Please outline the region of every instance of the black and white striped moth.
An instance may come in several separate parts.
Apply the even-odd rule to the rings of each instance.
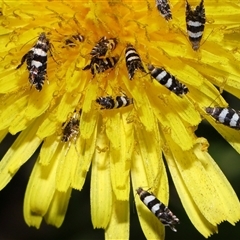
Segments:
[[[125,52],[126,67],[127,67],[129,79],[132,80],[132,79],[134,75],[136,70],[139,69],[143,72],[146,73],[146,72],[142,64],[141,58],[140,57],[135,48],[131,44],[127,44],[127,46]]]
[[[165,19],[166,20],[168,21],[172,19],[172,15],[170,7],[168,0],[156,0],[156,6],[160,13]]]
[[[192,10],[190,5],[187,0],[186,1],[186,21],[187,33],[190,41],[192,45],[192,49],[195,51],[197,51],[198,50],[200,46],[200,42],[202,38],[205,26],[206,19],[205,16],[204,0],[201,0],[200,4],[193,10]]]
[[[172,231],[176,232],[177,231],[175,227],[175,225],[180,223],[179,219],[170,211],[168,207],[167,207],[158,199],[151,193],[142,189],[140,186],[136,191],[139,196],[141,200],[149,209],[161,222],[163,225],[168,226],[170,227]]]
[[[180,82],[172,75],[163,68],[159,68],[155,67],[151,64],[148,64],[148,69],[150,72],[151,76],[157,80],[160,84],[164,86],[171,91],[177,95],[180,96],[187,94],[189,90],[188,89],[185,85]]]
[[[35,45],[22,57],[21,62],[17,67],[16,69],[20,68],[24,63],[26,60],[27,68],[29,71],[29,82],[39,91],[41,91],[46,77],[47,71],[47,53],[49,49],[50,51],[50,43],[46,36],[45,32],[41,33]]]
[[[101,109],[114,109],[124,107],[130,106],[128,105],[133,104],[133,98],[128,98],[128,97],[124,95],[125,96],[117,96],[115,99],[110,96],[102,97],[97,98],[96,101],[100,106],[101,104]]]
[[[221,123],[229,127],[239,130],[240,128],[240,111],[234,110],[233,108],[227,107],[207,107],[206,106],[205,111],[220,123]]]

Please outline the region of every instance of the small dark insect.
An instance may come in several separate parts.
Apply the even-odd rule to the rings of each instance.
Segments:
[[[219,122],[229,127],[239,130],[240,128],[240,111],[237,111],[229,107],[228,108],[224,107],[207,107],[206,106],[205,111]]]
[[[146,72],[142,64],[141,59],[135,48],[131,44],[127,44],[126,50],[125,51],[125,55],[126,65],[128,72],[129,78],[131,81],[134,75],[136,70],[139,69],[143,72],[146,73]]]
[[[41,91],[46,77],[47,67],[47,53],[49,49],[50,51],[50,43],[45,34],[46,33],[41,33],[36,44],[31,48],[29,52],[28,52],[22,57],[21,62],[17,67],[16,69],[19,69],[24,63],[26,60],[27,68],[29,71],[29,82],[39,91]]]
[[[116,48],[117,44],[118,43],[116,38],[108,38],[105,36],[101,38],[93,48],[90,53],[90,54],[92,57],[93,58],[98,58],[106,56],[107,53],[112,51]]]
[[[172,15],[170,7],[168,0],[156,0],[156,4],[157,8],[162,16],[168,21],[172,19]]]
[[[96,99],[96,102],[103,107],[100,108],[103,109],[113,109],[117,108],[126,107],[133,103],[133,98],[129,98],[126,96],[117,96],[116,99],[114,99],[110,96],[105,96],[107,97],[100,97]]]
[[[186,1],[186,21],[187,33],[190,41],[192,45],[193,50],[196,51],[198,50],[200,46],[200,42],[202,38],[204,30],[206,19],[205,20],[205,15],[204,0],[201,0],[200,4],[193,10],[192,10],[190,5],[187,0]]]
[[[66,122],[62,124],[62,134],[61,141],[64,142],[70,142],[71,140],[76,141],[77,138],[79,134],[79,130],[80,118],[81,111],[80,113],[75,112],[68,122],[66,124]]]
[[[175,225],[180,223],[179,219],[170,211],[168,207],[167,207],[152,194],[147,191],[144,190],[140,187],[136,190],[141,200],[158,219],[160,220],[163,225],[168,226],[170,227],[172,231],[177,232]]]
[[[174,76],[169,73],[163,68],[157,68],[150,64],[148,66],[148,70],[149,70],[152,77],[154,78],[161,84],[174,93],[179,96],[181,96],[188,93],[189,90],[188,89],[185,85],[179,82]]]
[[[75,41],[76,43],[76,41],[83,42],[85,40],[84,36],[83,36],[79,34],[75,34],[77,35],[72,35],[70,38],[65,40],[65,45],[69,46],[70,47],[75,47],[76,45]]]
[[[97,73],[101,73],[109,69],[111,69],[115,66],[119,59],[119,56],[114,56],[116,57],[97,58],[92,58],[90,64],[86,65],[83,69],[84,70],[91,70],[92,75],[95,75]]]

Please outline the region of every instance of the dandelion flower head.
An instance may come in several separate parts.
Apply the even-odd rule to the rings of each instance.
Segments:
[[[165,159],[183,206],[192,223],[203,236],[207,237],[217,231],[217,225],[226,220],[234,225],[240,218],[240,207],[238,199],[230,184],[208,152],[208,143],[205,138],[196,136],[194,132],[204,116],[239,153],[239,136],[236,131],[216,123],[203,109],[214,102],[220,106],[228,106],[216,87],[226,90],[239,98],[240,92],[239,48],[238,50],[240,8],[239,3],[213,0],[204,2],[206,13],[206,22],[203,36],[198,50],[194,51],[186,33],[186,1],[170,1],[172,19],[165,19],[157,9],[155,1],[113,1],[1,1],[1,13],[0,38],[2,45],[0,59],[1,76],[0,81],[0,140],[4,139],[7,133],[20,134],[0,162],[0,189],[4,188],[23,164],[30,158],[40,145],[40,153],[31,174],[24,199],[24,217],[27,224],[39,228],[43,219],[48,223],[60,227],[64,219],[72,189],[81,190],[91,165],[91,215],[93,227],[105,229],[105,237],[127,239],[129,235],[129,199],[130,189],[148,186],[164,204],[168,205],[169,191],[168,180],[162,154]],[[141,226],[147,239],[164,239],[164,227],[136,196],[136,206]],[[20,67],[22,57],[31,50],[38,39],[42,35],[47,42],[47,59],[42,52],[41,59],[46,59],[46,73],[42,70],[44,80],[37,88],[35,74],[39,74],[39,68],[29,70],[28,54]],[[163,69],[181,82],[185,93],[181,96],[158,82],[149,71],[153,66]],[[126,66],[126,51],[133,48],[141,60]],[[94,48],[99,42],[109,49],[103,53],[94,53]],[[192,1],[190,5],[197,6],[200,2]]]

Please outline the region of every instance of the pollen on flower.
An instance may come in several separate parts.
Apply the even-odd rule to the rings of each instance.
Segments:
[[[16,140],[0,162],[0,189],[4,188],[18,170],[40,146],[40,153],[30,177],[24,200],[24,218],[28,225],[39,227],[43,218],[50,224],[60,227],[64,219],[72,189],[82,190],[89,171],[91,175],[91,188],[90,192],[92,227],[105,229],[105,237],[116,236],[122,239],[129,239],[129,196],[131,188],[141,190],[146,195],[140,201],[136,199],[136,205],[141,226],[147,239],[164,239],[164,225],[175,231],[175,224],[180,222],[168,207],[169,191],[168,178],[163,159],[162,152],[183,205],[190,219],[199,232],[206,237],[217,231],[217,224],[225,220],[233,224],[240,219],[240,206],[236,195],[221,171],[208,153],[208,141],[203,137],[197,137],[194,132],[204,117],[240,152],[239,139],[236,130],[217,125],[212,117],[231,126],[236,126],[236,113],[227,108],[227,103],[221,96],[221,88],[239,97],[239,57],[237,53],[239,18],[239,7],[237,3],[199,1],[193,9],[187,1],[168,4],[168,1],[143,1],[140,5],[133,1],[100,1],[93,0],[81,3],[72,1],[46,1],[21,3],[3,2],[0,11],[1,24],[0,29],[0,41],[2,45],[0,56],[0,133],[20,134]],[[214,103],[214,109],[224,109],[218,114],[208,115],[210,107]],[[153,194],[143,190],[143,186],[153,187]]]

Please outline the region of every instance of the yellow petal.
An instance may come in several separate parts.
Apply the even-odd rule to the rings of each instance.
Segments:
[[[125,137],[124,139],[125,143],[125,159],[127,160],[132,158],[132,155],[134,147],[135,140],[134,137],[134,128],[132,123],[131,125],[131,121],[127,121],[129,120],[129,112],[124,112],[126,113],[122,113],[122,119],[123,129]]]
[[[1,100],[1,106],[0,123],[0,128],[3,129],[9,126],[16,117],[21,110],[19,109],[24,109],[27,105],[28,95],[26,94],[22,96],[16,96],[19,98],[13,99],[11,94],[8,98],[2,99]]]
[[[79,141],[80,143],[77,142],[76,146],[77,150],[79,153],[78,161],[76,163],[76,168],[74,172],[72,174],[72,184],[71,186],[76,189],[81,190],[86,179],[87,173],[89,169],[93,156],[94,153],[96,149],[96,138],[97,128],[95,128],[94,132],[91,138],[87,139],[83,139],[80,135]]]
[[[168,90],[163,86],[154,80],[150,81],[152,82],[146,82],[146,88],[148,93],[152,108],[154,108],[154,112],[157,114],[161,114],[164,115],[170,111],[182,118],[185,121],[194,126],[198,125],[201,120],[199,113],[196,111],[192,103],[191,104],[185,95],[183,98],[181,98],[173,93],[170,94],[170,91]],[[162,94],[164,89],[166,89],[166,93]],[[191,89],[190,91],[187,95],[191,94]],[[160,88],[165,88],[163,89]]]
[[[110,145],[110,157],[111,177],[112,187],[115,195],[118,200],[124,201],[128,200],[130,191],[129,184],[130,178],[129,180],[130,166],[130,159],[128,159],[128,160],[124,158],[124,151],[122,154],[121,150],[117,150],[113,148],[112,149]]]
[[[237,196],[230,184],[216,163],[207,152],[202,150],[202,146],[206,145],[208,143],[207,142],[204,138],[200,143],[196,144],[194,151],[196,155],[201,162],[204,167],[205,165],[205,168],[208,174],[218,193],[219,199],[222,203],[222,208],[227,218],[221,220],[226,220],[230,222],[233,226],[235,222],[239,221],[240,217],[240,204]]]
[[[55,186],[56,170],[58,166],[58,161],[51,161],[48,166],[43,166],[37,161],[35,164],[29,180],[25,195],[25,199],[24,204],[26,211],[24,214],[25,220],[30,226],[33,221],[32,216],[38,215],[39,216],[44,216],[47,212],[51,203],[53,197],[55,192],[56,187]],[[30,208],[26,205],[30,205]]]
[[[42,221],[42,216],[37,214],[37,213],[32,212],[30,203],[31,201],[31,197],[32,197],[29,193],[30,182],[29,184],[28,182],[28,186],[26,190],[24,200],[24,204],[23,209],[24,219],[28,226],[33,226],[37,228],[37,230],[40,226]]]
[[[204,111],[204,109],[208,106],[213,105],[211,104],[222,106],[227,106],[227,105],[226,101],[222,98],[218,90],[212,84],[207,81],[198,89],[193,89],[192,91],[192,95],[190,95],[188,96],[191,101],[193,101],[194,105],[197,107],[198,107],[200,113],[204,113],[206,115]]]
[[[42,90],[42,91],[37,94],[33,91],[37,91],[35,89],[31,89],[32,91],[30,95],[29,94],[28,105],[26,108],[25,113],[26,118],[30,120],[31,119],[39,116],[43,114],[48,108],[52,99],[54,94],[53,94],[56,88],[56,82],[50,82],[48,86],[47,85],[46,81],[45,83]]]
[[[92,110],[92,103],[96,100],[98,96],[97,95],[98,85],[95,83],[96,79],[93,79],[88,85],[87,89],[84,91],[86,91],[85,93],[85,97],[83,105],[83,112],[86,112],[87,113]]]
[[[61,144],[58,146],[61,147],[61,150],[58,158],[59,162],[56,177],[56,187],[59,192],[67,192],[72,182],[72,175],[76,167],[77,163],[78,160],[79,162],[79,158],[75,144],[70,142],[71,143]]]
[[[194,88],[197,88],[201,86],[203,82],[203,78],[195,68],[193,68],[191,64],[188,65],[184,63],[180,59],[175,57],[177,52],[178,53],[182,55],[186,50],[185,48],[184,50],[182,45],[178,44],[173,45],[170,41],[164,41],[162,46],[162,42],[161,45],[162,49],[167,50],[168,54],[172,55],[172,58],[171,58],[159,49],[158,45],[152,45],[148,49],[149,54],[150,58],[150,63],[157,67],[163,67],[170,73],[174,76],[181,82],[185,84],[189,87],[194,86]],[[154,85],[159,85],[159,89],[164,89],[165,87],[158,83]],[[158,31],[153,34],[159,37],[159,33]],[[179,34],[174,34],[176,35],[172,37],[175,38],[179,37]],[[170,36],[169,31],[165,33]],[[191,89],[190,92],[188,93],[191,93]],[[192,49],[191,52],[192,54]]]
[[[82,91],[85,84],[86,83],[81,70],[84,67],[77,66],[76,67],[77,63],[75,60],[75,57],[78,58],[77,56],[74,56],[74,57],[67,68],[66,77],[66,90],[71,93],[73,90],[77,88],[79,90],[77,91]],[[79,87],[79,85],[81,86],[83,87]],[[83,62],[82,60],[81,63]]]
[[[177,145],[179,145],[183,150],[187,150],[191,148],[192,148],[193,142],[188,130],[180,118],[173,113],[172,111],[168,111],[166,114],[162,114],[161,112],[156,113],[156,117],[159,119],[161,128],[163,129],[164,133],[170,135],[171,137]]]
[[[34,122],[34,120],[30,120],[26,119],[24,115],[25,115],[24,111],[23,111],[15,117],[11,123],[11,125],[9,127],[9,132],[13,135],[14,135],[19,132],[24,130],[25,129]]]
[[[50,112],[52,113],[46,114],[46,115],[44,120],[39,127],[38,131],[37,132],[37,136],[42,139],[43,139],[48,136],[52,135],[57,132],[58,127],[60,128],[59,124],[56,120],[56,112],[54,111]]]
[[[59,144],[59,141],[56,140],[56,136],[54,135],[49,137],[48,137],[45,139],[43,144],[41,148],[40,155],[39,154],[40,158],[39,163],[43,165],[48,165],[52,159],[54,155],[55,151],[56,151]]]
[[[116,112],[114,111],[111,113],[107,113],[106,116],[103,121],[105,122],[106,120],[106,134],[111,143],[112,147],[119,150],[121,148],[121,144],[122,136],[124,133],[122,128],[121,117],[120,112]]]
[[[216,224],[214,225],[209,222],[204,216],[199,209],[197,205],[194,201],[189,191],[188,187],[185,183],[178,169],[175,161],[174,158],[169,150],[170,149],[164,148],[164,153],[173,181],[178,193],[183,206],[189,218],[197,230],[205,237],[209,237],[212,233],[216,233],[218,230]],[[181,218],[180,221],[181,223]]]
[[[170,138],[166,135],[167,142],[171,149],[176,160],[176,164],[179,171],[184,181],[187,186],[192,197],[194,201],[197,205],[201,212],[208,221],[214,225],[218,224],[224,220],[229,219],[224,210],[224,205],[221,199],[221,194],[217,188],[209,175],[207,169],[209,168],[199,160],[193,151],[194,150],[189,150],[188,152],[184,152],[177,146],[173,142]],[[199,188],[199,179],[201,179],[201,188]]]
[[[55,191],[55,192],[48,210],[44,218],[48,224],[55,225],[53,226],[59,227],[61,226],[65,217],[66,212],[68,207],[69,200],[71,196],[72,189],[70,188],[65,192],[61,192]]]
[[[105,239],[129,239],[129,213],[129,202],[127,201],[118,201],[113,195],[113,203],[110,221],[109,224],[105,230]]]
[[[116,197],[119,200],[124,201],[128,200],[129,196],[129,181],[130,163],[130,159],[125,158],[128,151],[128,147],[125,140],[126,139],[125,130],[122,122],[123,122],[122,118],[120,114],[113,111],[112,114],[106,114],[106,133],[110,141],[111,141],[109,150],[110,154],[110,159],[111,177],[112,187]]]
[[[57,112],[57,116],[56,116],[59,122],[65,122],[70,112],[74,112],[75,108],[81,97],[81,96],[82,95],[71,92],[68,92],[63,95],[63,96],[60,103],[59,103]]]
[[[147,132],[140,128],[135,128],[136,139],[134,157],[138,158],[138,154],[140,158],[140,159],[133,161],[139,161],[143,162],[145,169],[146,175],[150,185],[153,186],[161,168],[159,168],[161,164],[160,162],[162,161],[160,151],[161,153],[161,146],[159,132],[158,130],[151,132]]]
[[[217,8],[215,2],[208,2],[208,10],[209,14],[213,17],[218,24],[226,24],[226,22],[229,23],[237,23],[237,21],[239,14],[239,6],[237,2],[233,1],[231,1],[230,4],[226,4],[226,2],[219,2],[218,6]]]
[[[94,129],[96,126],[96,122],[98,118],[98,116],[97,112],[92,109],[94,100],[94,103],[97,98],[97,84],[93,83],[90,83],[88,88],[86,91],[87,99],[86,96],[83,105],[83,109],[81,119],[80,129],[81,135],[84,139],[88,139],[91,135],[93,133]]]
[[[15,141],[14,143],[9,149],[3,158],[0,163],[0,189],[4,188],[5,186],[12,178],[18,170],[33,154],[41,143],[41,140],[34,134],[36,134],[36,130],[38,126],[42,119],[40,117],[39,119],[32,123],[29,127],[29,128],[22,132]]]
[[[86,139],[90,138],[93,133],[96,126],[97,125],[98,115],[95,111],[91,111],[87,113],[82,113],[80,128],[80,130],[82,138]]]
[[[96,144],[98,150],[95,153],[92,161],[91,184],[91,195],[90,193],[91,201],[91,213],[92,223],[95,228],[106,228],[108,225],[111,217],[113,206],[113,201],[112,203],[113,197],[111,183],[110,173],[109,158],[109,152],[108,145],[109,147],[109,142],[106,137],[104,133],[98,133],[98,136]]]
[[[0,93],[7,93],[12,91],[16,91],[21,88],[19,87],[23,85],[24,85],[22,81],[20,83],[18,77],[16,77],[16,73],[17,74],[15,69],[8,69],[8,71],[5,70],[4,72],[2,71],[1,70],[0,79]],[[26,82],[28,78],[26,75]],[[0,67],[1,69],[1,65]],[[24,82],[24,79],[23,80]]]
[[[131,92],[132,96],[135,100],[134,103],[134,107],[136,108],[138,116],[142,123],[146,128],[147,131],[154,131],[152,130],[156,127],[155,124],[154,117],[151,105],[149,101],[148,96],[143,92],[145,91],[144,86],[144,79],[139,77],[138,78],[136,77],[131,81],[127,78],[125,76],[121,76],[129,92]]]
[[[2,142],[2,141],[8,133],[8,130],[6,129],[2,129],[4,130],[0,130],[0,142]]]
[[[55,189],[55,180],[56,164],[51,163],[46,167],[41,166],[37,160],[32,171],[27,187],[25,194],[24,203],[24,216],[26,223],[30,226],[34,226],[39,227],[41,222],[42,216],[45,215],[51,202]]]
[[[155,165],[147,162],[149,161],[153,161],[150,156],[149,159],[145,159],[137,153],[135,153],[132,165],[131,173],[133,186],[135,191],[138,187],[145,187],[149,188],[153,187],[154,192],[159,199],[167,205],[169,194],[168,183],[165,168],[163,165],[163,161],[156,161]],[[165,233],[163,224],[161,224],[159,220],[144,204],[135,193],[135,201],[138,215],[142,230],[143,230],[144,234],[147,239],[164,239]],[[152,167],[151,175],[150,179],[147,173],[149,172],[148,168]],[[136,151],[140,151],[140,147],[143,147],[140,144]]]
[[[240,140],[239,131],[235,129],[231,128],[220,123],[215,121],[211,116],[206,116],[205,114],[205,117],[210,123],[226,140],[239,154],[240,152]]]

